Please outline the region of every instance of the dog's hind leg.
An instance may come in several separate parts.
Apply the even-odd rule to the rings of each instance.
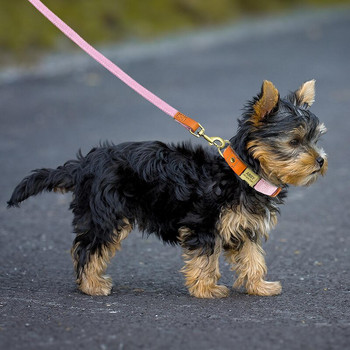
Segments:
[[[81,239],[84,234],[77,237],[71,251],[77,279],[76,280],[79,288],[83,293],[91,295],[109,295],[112,288],[112,282],[111,278],[104,274],[108,263],[113,255],[113,247],[110,245],[100,243],[96,244],[90,243],[86,245],[84,243],[85,239]]]
[[[126,238],[132,229],[132,226],[127,219],[124,219],[122,224],[119,225],[117,229],[113,230],[112,234],[107,236],[103,235],[94,234],[92,230],[78,234],[74,242],[72,250],[72,255],[77,278],[77,283],[81,291],[86,294],[93,295],[109,295],[112,288],[112,281],[110,277],[105,274],[109,261],[114,255],[116,251],[120,249],[121,241]]]
[[[188,288],[190,294],[199,298],[220,298],[227,297],[229,293],[228,288],[222,285],[218,285],[217,283],[220,277],[219,266],[219,258],[221,251],[221,240],[217,239],[212,253],[203,252],[203,248],[195,249],[190,249],[186,244],[186,238],[191,235],[191,231],[187,229],[180,229],[180,241],[184,251],[183,256],[185,261],[185,265],[180,272],[184,273],[186,280],[186,285]]]

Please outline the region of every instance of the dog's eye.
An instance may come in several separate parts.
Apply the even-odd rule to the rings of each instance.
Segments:
[[[288,143],[292,146],[295,147],[299,145],[300,144],[300,140],[298,139],[293,139]]]

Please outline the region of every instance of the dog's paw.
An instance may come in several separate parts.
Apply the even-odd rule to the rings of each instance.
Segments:
[[[281,283],[277,281],[275,282],[270,282],[262,280],[258,281],[260,282],[254,283],[247,283],[246,287],[248,294],[254,295],[265,296],[271,296],[281,294],[282,290],[282,288]]]
[[[225,287],[227,286],[220,285],[216,285],[211,292],[213,298],[223,298],[228,296],[230,292],[229,288]]]
[[[106,296],[110,294],[111,294],[112,286],[112,279],[108,276],[102,276],[97,278],[91,279],[85,278],[83,277],[79,285],[79,289],[84,293],[89,295],[100,296]]]
[[[223,298],[228,296],[229,294],[229,290],[226,286],[220,285],[210,285],[212,286],[205,285],[207,286],[201,285],[199,285],[194,288],[190,288],[190,294],[198,298]]]

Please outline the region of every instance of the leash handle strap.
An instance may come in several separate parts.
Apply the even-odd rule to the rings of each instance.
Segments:
[[[111,61],[89,44],[70,27],[57,16],[39,0],[27,0],[52,23],[70,39],[83,50],[94,59],[109,71],[131,88],[151,103],[167,114],[172,117],[185,127],[193,132],[194,132],[199,128],[199,124],[192,119],[184,115],[154,94],[137,82]]]

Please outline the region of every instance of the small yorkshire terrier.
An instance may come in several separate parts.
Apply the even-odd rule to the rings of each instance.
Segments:
[[[247,104],[240,120],[237,133],[230,140],[230,146],[255,175],[281,190],[275,197],[261,193],[233,172],[229,165],[220,155],[202,147],[194,147],[189,144],[169,145],[159,142],[130,142],[117,145],[105,144],[91,150],[85,157],[79,152],[77,160],[71,160],[56,169],[38,169],[19,183],[8,202],[8,207],[17,206],[27,198],[43,191],[72,192],[73,198],[70,207],[74,215],[73,225],[76,236],[71,251],[79,290],[90,295],[107,295],[111,293],[112,279],[104,274],[110,260],[134,227],[148,234],[153,233],[166,243],[178,244],[182,247],[185,265],[182,269],[190,295],[201,298],[219,298],[228,296],[229,288],[219,284],[219,258],[221,251],[238,275],[233,287],[244,286],[249,294],[264,296],[281,294],[281,282],[269,282],[264,279],[267,272],[262,245],[263,239],[267,239],[269,230],[277,224],[278,205],[282,204],[289,184],[308,186],[327,171],[327,158],[325,152],[316,144],[326,128],[309,109],[314,101],[315,91],[315,80],[310,80],[284,98],[280,98],[278,91],[270,81],[264,81],[260,93]]]

